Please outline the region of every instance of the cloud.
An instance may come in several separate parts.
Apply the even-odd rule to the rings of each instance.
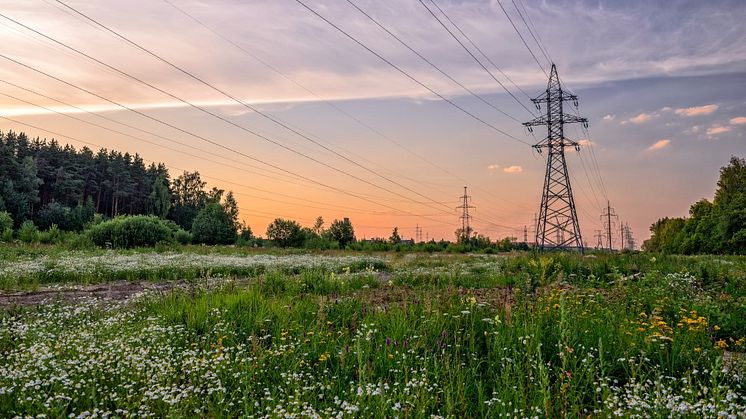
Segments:
[[[680,116],[689,117],[705,115],[709,115],[715,112],[720,106],[713,104],[706,105],[686,108],[679,108],[675,110],[675,113]]]
[[[499,168],[500,166],[497,164],[490,164],[487,168],[488,170],[493,171]]]
[[[608,114],[601,118],[605,121],[613,121],[616,117],[616,115],[612,114]]]
[[[511,166],[503,168],[503,172],[511,174],[517,174],[522,172],[523,170],[524,169],[520,166],[518,165],[514,165],[512,166]]]
[[[670,144],[670,140],[666,139],[663,139],[659,140],[649,147],[648,148],[647,150],[651,151],[655,151],[660,150],[669,146]]]
[[[737,125],[739,125],[746,124],[746,117],[735,117],[730,119],[730,124]]]
[[[731,126],[715,125],[711,126],[713,127],[708,128],[706,132],[708,136],[712,136],[732,131],[733,128]]]
[[[656,116],[652,114],[642,113],[640,113],[640,114],[636,116],[629,119],[628,121],[635,124],[641,124],[650,120],[654,118]]]
[[[579,145],[583,146],[584,147],[588,147],[596,144],[591,141],[592,140],[586,139],[581,139],[577,141]]]

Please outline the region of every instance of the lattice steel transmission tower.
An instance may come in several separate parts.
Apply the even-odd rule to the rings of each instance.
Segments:
[[[459,240],[462,243],[466,243],[470,239],[472,230],[470,226],[470,222],[471,216],[469,213],[469,209],[473,209],[477,208],[469,204],[469,200],[472,198],[467,194],[467,188],[468,187],[464,186],[464,195],[460,197],[462,204],[456,209],[462,209],[462,214],[460,217],[462,223],[462,227],[460,231]]]
[[[587,118],[564,113],[563,106],[565,101],[573,101],[577,107],[577,96],[563,91],[557,72],[556,67],[553,63],[546,91],[538,97],[532,100],[537,109],[541,110],[541,104],[545,103],[546,113],[524,124],[531,133],[534,126],[547,125],[547,137],[533,146],[541,153],[543,149],[547,149],[547,163],[536,235],[536,247],[541,250],[572,249],[583,251],[583,243],[565,157],[565,147],[573,147],[579,151],[579,143],[566,138],[564,134],[564,123],[582,123],[587,128]]]
[[[608,250],[611,251],[613,250],[613,243],[612,230],[615,226],[615,224],[612,220],[613,217],[618,220],[618,216],[615,212],[614,208],[610,207],[610,203],[611,202],[607,201],[607,206],[604,212],[601,216],[601,220],[602,220],[604,224],[604,228],[607,230]]]

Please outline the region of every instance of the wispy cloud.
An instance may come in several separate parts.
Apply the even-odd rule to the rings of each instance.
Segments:
[[[733,128],[731,126],[721,125],[714,125],[707,129],[706,134],[709,136],[714,136],[720,134],[726,133],[732,131]]]
[[[735,117],[730,119],[730,123],[734,125],[739,125],[746,124],[746,117]]]
[[[503,168],[503,172],[510,174],[517,174],[523,172],[523,168],[519,165],[514,165],[507,167]]]
[[[656,117],[656,115],[652,114],[645,113],[641,113],[629,119],[628,122],[630,122],[636,124],[641,124],[646,122]]]
[[[707,105],[684,108],[679,108],[675,110],[676,114],[681,116],[688,117],[707,115],[714,113],[719,107],[718,105],[714,104],[709,104]]]
[[[670,140],[666,139],[663,139],[659,140],[649,147],[648,148],[647,150],[651,151],[655,151],[663,149],[669,146],[670,144]]]
[[[500,166],[497,164],[492,164],[487,166],[487,169],[491,171],[495,171],[495,170],[499,169]]]
[[[616,117],[616,115],[612,114],[608,114],[601,118],[605,121],[613,121]]]

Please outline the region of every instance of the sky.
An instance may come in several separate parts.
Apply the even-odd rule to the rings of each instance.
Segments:
[[[242,217],[260,236],[275,217],[292,218],[307,226],[320,214],[327,222],[349,216],[359,238],[388,237],[395,225],[404,237],[414,237],[416,225],[422,226],[423,238],[452,239],[460,223],[458,205],[465,185],[472,200],[475,231],[493,238],[533,236],[533,216],[538,212],[546,160],[530,146],[546,135],[538,128],[531,134],[520,124],[538,113],[528,98],[538,96],[546,87],[550,61],[555,63],[564,86],[579,96],[579,113],[589,119],[588,131],[568,124],[565,135],[581,144],[580,151],[568,150],[567,160],[584,241],[593,247],[607,201],[641,244],[649,235],[648,227],[661,216],[686,216],[692,202],[713,196],[719,169],[733,156],[746,156],[746,5],[741,1],[706,2],[478,0],[364,0],[178,1],[174,0],[84,1],[29,0],[0,2],[0,128],[96,149],[102,147],[139,154],[147,161],[165,162],[174,177],[184,170],[198,170],[208,185],[235,191]],[[481,62],[481,66],[433,17],[434,13]],[[484,57],[447,21],[446,16],[484,53]],[[403,41],[404,46],[375,22]]]

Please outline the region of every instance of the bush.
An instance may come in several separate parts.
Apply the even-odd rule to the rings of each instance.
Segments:
[[[53,244],[57,243],[61,241],[63,237],[62,233],[56,224],[52,224],[52,226],[45,231],[39,233],[39,242],[46,244]]]
[[[3,230],[2,235],[2,241],[5,242],[12,242],[13,238],[13,231],[11,228],[7,228]]]
[[[179,228],[174,234],[174,238],[179,244],[186,245],[191,243],[193,239],[192,234],[184,230]]]
[[[219,244],[228,244],[235,243],[237,235],[235,223],[230,215],[219,203],[211,203],[206,206],[198,213],[193,222],[192,227],[192,234],[193,240],[197,243],[202,243],[210,245]]]
[[[0,212],[0,232],[5,232],[5,230],[10,229],[12,230],[13,226],[13,220],[11,215],[7,212],[3,211],[4,212]]]
[[[87,230],[87,235],[94,244],[100,247],[105,247],[109,246],[119,248],[146,247],[152,247],[159,243],[169,243],[174,241],[174,232],[163,220],[155,216],[141,216],[122,216],[94,225]]]
[[[31,243],[39,241],[39,232],[37,228],[33,222],[29,220],[25,220],[21,226],[18,233],[18,236],[21,241],[25,243]]]

